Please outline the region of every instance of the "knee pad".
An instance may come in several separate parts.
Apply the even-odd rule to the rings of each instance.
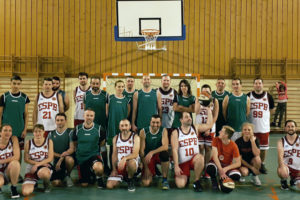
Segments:
[[[230,178],[235,181],[239,181],[241,176],[238,174],[233,174],[229,176],[231,177]]]
[[[165,162],[169,161],[169,153],[166,151],[162,151],[161,153],[160,151],[159,157],[161,162]]]
[[[216,177],[217,173],[217,169],[215,165],[211,164],[208,164],[206,168],[206,172],[213,178]]]

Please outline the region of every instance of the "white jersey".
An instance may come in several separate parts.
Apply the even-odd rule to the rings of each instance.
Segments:
[[[270,132],[270,113],[269,106],[268,95],[266,91],[265,94],[262,98],[258,99],[253,96],[251,91],[250,96],[250,109],[249,122],[254,124],[254,133],[266,133]]]
[[[127,140],[123,140],[120,132],[119,134],[118,134],[116,142],[117,152],[118,158],[118,162],[121,161],[122,158],[131,154],[132,154],[134,145],[134,135],[136,135],[132,132],[130,136]]]
[[[300,136],[297,136],[297,137],[296,141],[292,144],[291,144],[287,141],[286,137],[283,137],[282,140],[283,145],[284,153],[283,159],[285,164],[289,166],[288,167],[293,169],[296,170],[300,170]]]
[[[178,156],[179,164],[189,161],[194,157],[194,155],[199,153],[199,147],[197,134],[193,126],[192,126],[188,133],[186,134],[182,132],[181,128],[177,128],[178,132],[178,143],[179,141]]]
[[[80,86],[76,87],[75,92],[75,112],[74,119],[77,120],[84,120],[84,96],[87,91],[91,89],[90,87],[85,91],[81,90]]]
[[[195,124],[206,124],[207,120],[208,113],[207,112],[205,108],[201,105],[200,106],[200,113],[196,114]],[[215,133],[216,131],[216,124],[214,123],[211,129],[211,133]],[[214,109],[214,105],[212,105],[214,104],[210,105],[210,109],[212,110]]]
[[[13,157],[13,144],[11,139],[10,139],[7,145],[4,149],[0,149],[0,160],[4,160],[9,158],[12,157]],[[0,164],[0,174],[1,172],[3,173],[8,165],[8,163],[2,163],[4,164]]]
[[[37,123],[39,124],[43,124],[45,129],[45,131],[51,131],[56,129],[55,118],[56,114],[60,113],[59,112],[59,109],[58,96],[57,92],[54,92],[52,96],[48,97],[45,97],[42,92],[38,94],[37,112],[38,110]]]
[[[173,109],[173,101],[175,97],[176,93],[176,92],[174,89],[170,88],[170,90],[166,92],[159,88],[159,92],[161,93],[162,111],[162,126],[165,128],[171,128],[172,126],[175,115],[175,113]]]

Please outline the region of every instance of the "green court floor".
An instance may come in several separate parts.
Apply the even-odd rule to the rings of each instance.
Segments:
[[[134,199],[143,200],[154,200],[166,199],[179,200],[210,199],[219,200],[217,199],[250,200],[268,200],[272,199],[276,200],[280,199],[291,200],[300,200],[300,193],[289,191],[284,191],[280,190],[279,179],[276,174],[277,162],[276,142],[282,135],[271,135],[270,140],[270,144],[271,148],[268,152],[266,166],[269,171],[268,175],[259,175],[262,182],[262,187],[255,187],[249,182],[251,177],[247,177],[245,183],[238,183],[236,188],[232,193],[228,194],[212,191],[210,188],[210,180],[201,180],[205,190],[201,193],[194,193],[191,183],[188,189],[176,189],[174,186],[174,181],[172,177],[170,180],[171,189],[167,191],[162,191],[160,188],[160,180],[155,180],[153,186],[145,188],[137,186],[135,192],[131,193],[127,191],[127,185],[123,184],[120,188],[113,190],[102,190],[95,187],[97,186],[91,186],[86,188],[82,188],[78,186],[74,186],[70,188],[52,188],[51,193],[44,193],[42,190],[42,184],[38,185],[41,189],[37,189],[32,196],[24,199],[40,200],[67,199],[75,200],[80,199],[88,200],[95,199],[107,200],[105,199],[115,199],[130,200]],[[0,199],[6,199],[10,198],[10,191],[8,186],[5,186],[1,189],[4,191],[0,195]],[[22,164],[22,175],[24,175],[24,164]],[[76,172],[72,173],[72,178],[76,178]],[[21,192],[21,184],[17,187]],[[174,176],[171,172],[170,177]],[[139,186],[139,183],[135,184]]]

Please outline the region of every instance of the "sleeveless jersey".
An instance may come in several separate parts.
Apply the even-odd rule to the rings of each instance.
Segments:
[[[55,91],[51,97],[45,97],[42,92],[41,92],[38,97],[38,106],[37,111],[38,109],[37,122],[39,124],[43,124],[45,129],[45,131],[51,131],[56,129],[55,118],[56,114],[60,113],[59,112],[58,94]]]
[[[118,134],[116,142],[117,152],[118,157],[118,161],[121,161],[122,158],[131,154],[132,154],[134,145],[134,135],[136,135],[132,132],[130,136],[126,141],[121,138],[121,133]]]
[[[13,96],[10,92],[6,92],[4,95],[4,101],[5,105],[3,108],[2,123],[5,124],[10,124],[12,128],[13,135],[19,137],[21,137],[21,135],[24,129],[25,123],[24,112],[25,114],[25,106],[28,101],[28,99],[27,95],[21,92],[19,96]]]
[[[97,94],[93,94],[91,90],[89,91],[87,91],[85,95],[84,102],[85,108],[92,108],[90,109],[94,110],[95,114],[94,122],[102,126],[102,128],[106,128],[107,127],[106,108],[106,104],[108,101],[108,95],[106,91],[102,90]]]
[[[189,161],[193,158],[194,155],[199,153],[199,147],[197,134],[193,126],[191,128],[187,134],[183,133],[181,129],[182,128],[177,128],[178,132],[178,139],[179,145],[178,154],[179,164]]]
[[[127,118],[128,114],[128,104],[130,103],[130,99],[129,99],[126,97],[119,98],[114,95],[110,95],[109,98],[108,102],[109,106],[108,111],[108,126],[107,131],[108,129],[107,138],[107,142],[109,145],[113,145],[112,144],[113,137],[119,133],[119,124],[121,120]]]
[[[7,145],[4,149],[0,149],[0,160],[4,160],[9,158],[12,157],[13,157],[13,144],[11,139],[10,139]],[[8,165],[10,163],[2,163],[4,164],[0,164],[0,172],[4,172],[4,171]]]
[[[198,124],[204,124],[207,122],[207,118],[208,112],[207,114],[206,108],[205,110],[201,104],[200,106],[200,113],[196,114],[196,116],[195,123]],[[213,127],[211,129],[211,133],[215,133],[216,131],[216,124],[214,123]],[[211,106],[210,104],[210,109],[213,110],[214,108],[214,104],[212,104]],[[213,100],[214,102],[214,99]]]
[[[196,100],[195,96],[192,95],[188,97],[185,97],[181,95],[177,95],[177,97],[176,97],[178,105],[185,106],[183,107],[188,107],[193,104],[195,104],[195,100]],[[181,126],[180,117],[182,113],[180,112],[175,112],[175,117],[173,121],[172,128],[177,128]],[[192,118],[192,113],[190,113],[190,114]]]
[[[146,127],[145,129],[144,127],[145,139],[145,155],[146,155],[151,151],[156,149],[162,146],[162,137],[164,129],[163,127],[160,127],[157,132],[153,134],[150,130],[150,127]]]
[[[41,146],[36,146],[34,142],[34,139],[31,139],[29,142],[29,156],[31,160],[38,162],[40,162],[48,158],[49,146],[49,140],[47,137],[44,142]]]
[[[65,105],[65,100],[66,92],[62,90],[58,90],[57,93],[60,94],[61,94],[63,102],[64,107],[64,111],[65,111],[66,103]]]
[[[250,94],[250,109],[249,122],[253,123],[254,125],[254,133],[265,133],[270,132],[270,114],[268,96],[266,91],[265,94],[262,99],[258,99],[256,98],[252,95],[252,91]]]
[[[288,167],[289,167],[295,170],[299,170],[300,168],[300,136],[297,136],[297,138],[293,145],[291,144],[287,141],[286,137],[283,137],[282,140],[284,152],[284,156],[283,157],[284,163],[288,165]]]
[[[216,123],[216,131],[217,135],[218,133],[226,123],[226,121],[223,114],[223,108],[222,106],[224,98],[228,95],[229,95],[229,92],[227,91],[225,91],[221,94],[219,94],[215,91],[212,92],[212,97],[216,98],[218,100],[219,106],[219,110],[218,117]]]
[[[87,91],[91,90],[90,86],[86,91],[81,90],[79,86],[77,86],[75,90],[76,91],[75,94],[75,112],[74,119],[77,120],[84,120],[84,106],[83,101],[84,95]]]
[[[160,94],[161,92],[162,110],[162,126],[165,128],[171,128],[175,115],[175,113],[173,109],[173,101],[176,94],[175,90],[171,88],[170,89],[169,91],[163,91],[160,87],[159,89]]]
[[[53,146],[54,152],[60,154],[64,152],[69,149],[69,145],[71,140],[72,131],[73,130],[68,128],[63,131],[65,132],[60,133],[56,131],[58,130],[51,131],[49,135],[49,140],[50,138],[53,142]]]
[[[247,95],[245,94],[239,95],[241,96],[235,96],[234,94],[230,94],[229,97],[227,111],[227,118],[226,120],[228,125],[234,128],[235,132],[241,132],[241,125],[245,122],[247,121],[247,115],[246,117],[247,107]]]
[[[150,125],[150,122],[152,115],[157,114],[157,97],[156,90],[152,89],[151,91],[146,93],[142,89],[138,91],[138,95],[137,114],[137,125],[138,129],[141,129]]]
[[[124,88],[123,95],[129,99],[130,101],[130,113],[127,119],[131,122],[132,118],[133,104],[133,96],[136,91],[137,91],[136,89],[132,92],[125,91],[127,90],[125,89]]]

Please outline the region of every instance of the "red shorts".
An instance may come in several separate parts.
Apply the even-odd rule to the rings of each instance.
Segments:
[[[259,139],[260,147],[261,150],[268,150],[269,148],[269,132],[265,133],[254,133],[255,136]]]
[[[85,120],[82,120],[74,119],[74,128],[78,125],[82,124],[84,121]]]
[[[118,175],[120,175],[124,177],[127,177],[128,173],[127,175],[127,169],[126,171],[127,165],[127,163],[125,163],[125,165],[123,169],[124,170],[121,170],[117,169],[118,173]],[[139,160],[138,159],[134,159],[136,164],[136,171],[138,168],[139,164]]]
[[[194,166],[193,161],[194,157],[198,154],[195,154],[192,159],[186,162],[179,164],[180,169],[182,170],[182,174],[180,175],[184,175],[189,177],[190,175],[190,170],[194,170]]]
[[[159,153],[157,153],[153,155],[151,159],[149,165],[148,163],[148,167],[152,175],[155,176],[156,174],[155,168],[156,164],[160,164],[161,162],[159,157]],[[144,174],[144,171],[143,172]]]
[[[291,179],[295,181],[296,185],[299,181],[300,183],[300,170],[296,170],[292,168],[288,167],[289,168],[289,172]]]
[[[211,146],[213,140],[215,136],[215,133],[211,133],[207,136],[204,135],[204,133],[200,133],[202,134],[199,134],[198,141],[199,141],[199,145],[204,145]]]

